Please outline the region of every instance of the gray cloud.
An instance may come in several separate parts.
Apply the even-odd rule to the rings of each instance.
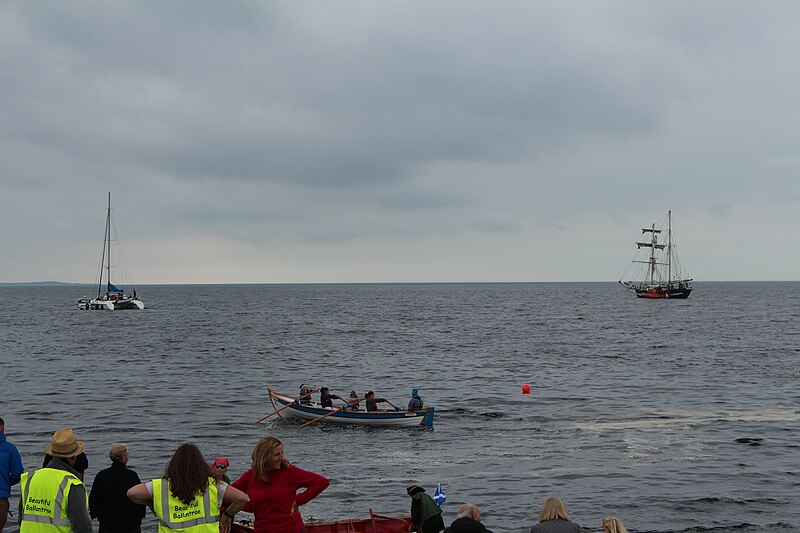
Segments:
[[[306,258],[296,248],[335,244],[356,252],[391,241],[420,256],[451,246],[487,246],[502,234],[504,243],[561,257],[550,273],[518,268],[514,278],[613,279],[629,252],[616,232],[662,216],[666,209],[682,210],[690,235],[719,229],[702,227],[709,216],[743,228],[755,209],[760,231],[786,222],[798,201],[795,104],[798,82],[793,2],[754,6],[747,3],[680,5],[669,3],[595,3],[578,7],[544,2],[337,3],[155,2],[41,2],[0,4],[0,135],[2,223],[21,219],[31,204],[43,205],[46,219],[32,223],[38,236],[61,232],[60,238],[89,251],[97,216],[87,216],[86,207],[102,210],[105,190],[121,196],[120,214],[138,213],[128,241],[207,242],[215,238],[249,248],[254,265],[278,253]],[[23,230],[8,238],[15,257],[0,264],[11,280],[25,277],[32,235]],[[571,240],[578,249],[619,246],[621,256],[595,266],[561,245]],[[445,252],[425,272],[463,270],[462,280],[487,268],[449,261]],[[323,266],[297,268],[298,280],[326,280]],[[708,263],[709,277],[738,278],[735,271]],[[42,273],[47,278],[75,276],[83,259],[74,257],[68,274]],[[788,276],[799,258],[783,257]],[[579,271],[564,271],[564,261],[584,265]]]

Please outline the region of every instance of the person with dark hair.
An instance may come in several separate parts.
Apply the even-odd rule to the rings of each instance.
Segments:
[[[320,403],[323,408],[332,408],[333,404],[332,399],[343,399],[337,395],[331,394],[328,387],[322,387],[320,390]]]
[[[412,499],[411,511],[412,521],[412,525],[410,531],[420,533],[438,533],[445,529],[445,526],[441,515],[442,511],[436,504],[432,498],[426,493],[425,489],[417,485],[413,485],[407,488],[407,493]]]
[[[208,464],[197,446],[189,442],[178,447],[166,467],[163,477],[147,483],[141,483],[129,489],[126,494],[134,503],[152,505],[153,510],[159,519],[159,533],[166,533],[177,531],[188,533],[229,533],[233,516],[243,508],[248,499],[245,493],[223,482],[218,482],[213,478]],[[228,508],[222,507],[224,502]]]
[[[250,502],[243,509],[254,514],[254,533],[301,533],[304,529],[304,523],[298,508],[313,499],[329,486],[329,480],[318,474],[298,468],[290,463],[284,456],[284,446],[276,437],[265,437],[258,442],[252,453],[252,467],[233,483],[233,486],[247,493]],[[306,489],[302,492],[296,492],[302,488]]]
[[[24,469],[19,452],[15,446],[6,440],[5,433],[4,420],[0,417],[0,532],[5,528],[9,511],[9,499],[11,486],[16,485],[20,480]]]
[[[374,391],[368,391],[365,396],[365,407],[367,411],[379,411],[377,404],[383,402],[388,403],[388,400],[381,398],[375,398]]]
[[[453,521],[449,527],[444,530],[444,533],[493,533],[481,523],[481,516],[479,508],[473,504],[465,503],[459,507],[457,519]]]
[[[99,519],[99,533],[141,533],[141,522],[146,513],[146,507],[132,502],[127,496],[128,489],[140,483],[140,479],[136,472],[127,467],[129,457],[127,444],[115,443],[110,447],[109,456],[112,462],[110,467],[100,471],[95,478],[89,496],[89,505],[90,517]]]
[[[579,524],[572,522],[563,501],[556,497],[549,497],[544,502],[538,516],[539,523],[531,527],[531,533],[579,533],[581,529]]]
[[[88,468],[88,459],[85,453],[81,452],[76,458],[73,468],[77,473],[80,480],[84,481],[85,472]],[[53,459],[52,455],[46,453],[43,460],[42,468],[47,467],[48,463]]]
[[[23,473],[20,480],[21,492],[18,517],[21,533],[49,531],[60,531],[67,528],[74,533],[91,533],[92,525],[87,506],[86,488],[74,467],[76,458],[84,449],[84,443],[77,439],[71,428],[63,428],[56,431],[51,438],[51,442],[44,451],[53,458],[44,467],[31,473]]]
[[[361,399],[360,399],[355,391],[351,389],[348,401],[348,405],[350,409],[355,410],[360,410],[360,403]]]
[[[296,401],[300,404],[305,405],[311,405],[311,394],[318,391],[318,388],[310,388],[305,384],[301,384],[300,389],[299,395]]]

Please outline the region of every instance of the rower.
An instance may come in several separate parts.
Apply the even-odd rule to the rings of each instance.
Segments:
[[[423,402],[419,396],[418,389],[414,388],[412,391],[412,397],[409,401],[408,406],[408,411],[419,411],[423,409]]]
[[[329,392],[329,387],[322,387],[320,390],[320,403],[323,408],[332,408],[333,404],[332,399],[343,399],[337,395],[331,394]]]
[[[311,389],[305,384],[301,384],[300,389],[299,396],[297,400],[296,399],[297,403],[304,405],[311,405],[311,399],[310,397],[313,392],[316,392],[320,389]]]
[[[367,411],[379,411],[377,404],[382,402],[389,403],[387,399],[381,398],[375,398],[374,391],[368,391],[365,396],[365,406]]]

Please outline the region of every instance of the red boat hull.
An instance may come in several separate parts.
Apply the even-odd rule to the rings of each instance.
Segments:
[[[365,519],[349,519],[332,522],[320,522],[314,521],[305,523],[305,533],[408,533],[412,523],[410,516],[389,517],[372,514],[370,510],[371,518]],[[234,523],[231,529],[232,533],[254,533],[252,526]]]
[[[636,290],[637,297],[641,298],[662,299],[684,299],[688,298],[692,288],[671,289],[660,287],[654,287],[644,290]]]

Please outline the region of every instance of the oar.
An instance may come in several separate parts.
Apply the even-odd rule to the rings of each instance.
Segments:
[[[361,397],[350,402],[346,402],[348,407],[352,407],[353,405],[358,403],[366,399],[366,397]]]
[[[347,407],[351,407],[355,404],[365,399],[367,397],[360,397],[362,398],[355,399],[351,401],[348,401],[343,398],[338,398],[345,403]]]
[[[342,411],[342,408],[334,407],[332,411],[313,420],[307,422],[299,426],[300,428],[310,425],[319,421],[338,412]],[[352,403],[356,403],[360,401],[365,399],[365,396],[348,404],[349,407]]]
[[[334,407],[332,411],[313,420],[307,422],[299,426],[301,428],[317,422],[342,410],[341,408],[335,407]]]
[[[393,407],[396,411],[397,411],[401,410],[391,402],[387,400],[386,399],[386,403],[387,403]]]
[[[293,405],[294,402],[290,402],[290,403],[278,409],[256,421],[255,424],[257,424],[275,414]],[[306,395],[300,397],[297,399],[302,399],[310,396],[313,392]]]

